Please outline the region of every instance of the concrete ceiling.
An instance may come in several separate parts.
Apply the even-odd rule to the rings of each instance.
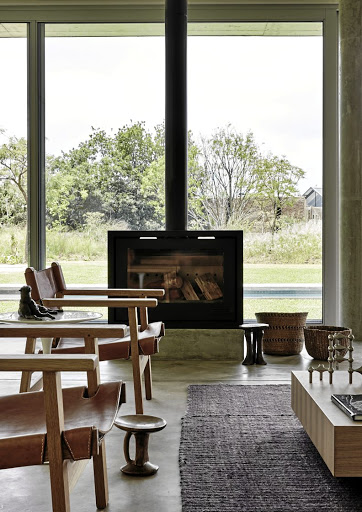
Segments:
[[[188,23],[188,36],[299,36],[322,36],[322,24],[317,22],[302,23],[300,22],[285,22],[281,23],[269,22],[244,22],[234,23]],[[158,23],[150,23],[86,24],[72,23],[74,24],[46,24],[46,29],[45,33],[47,37],[115,37],[164,36],[164,24]],[[23,23],[18,24],[14,23],[7,23],[5,24],[0,24],[0,38],[13,38],[26,37],[26,25]]]
[[[145,6],[163,6],[166,0],[0,0],[0,6],[16,7],[17,6],[25,7],[40,6],[93,6],[97,5],[102,6],[132,6],[136,5]],[[338,1],[328,0],[188,0],[188,5],[218,5],[222,6],[226,4],[231,5],[248,5],[252,6],[257,5],[314,5],[338,5]]]

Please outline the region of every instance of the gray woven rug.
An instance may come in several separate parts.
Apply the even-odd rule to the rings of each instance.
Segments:
[[[194,385],[189,387],[188,405],[186,415],[182,421],[182,430],[179,456],[183,512],[350,512],[362,511],[362,478],[334,478],[329,471],[294,414],[290,406],[290,385],[253,386],[245,385]]]

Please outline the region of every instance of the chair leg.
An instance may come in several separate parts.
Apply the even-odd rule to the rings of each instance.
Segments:
[[[131,353],[133,373],[134,393],[135,398],[135,402],[136,414],[143,414],[142,382],[141,360],[141,356],[139,355],[138,338],[138,330],[137,307],[129,307],[128,310],[129,325],[130,329],[131,347]]]
[[[28,371],[23,371],[21,377],[20,387],[19,392],[21,393],[30,391],[31,386],[31,382],[32,372]],[[25,354],[35,354],[36,339],[37,338],[27,338],[25,348]]]
[[[104,438],[99,447],[99,454],[93,456],[93,464],[94,480],[95,490],[96,504],[98,509],[102,509],[106,508],[109,500],[108,485],[108,480],[106,462],[106,454]]]
[[[61,459],[57,461],[53,456],[49,461],[50,476],[51,484],[52,506],[53,512],[70,512],[70,499],[69,495],[68,472],[68,467],[69,461],[65,461]]]
[[[140,365],[140,357],[141,356],[137,355],[132,356],[133,376],[134,390],[135,404],[136,414],[143,414],[143,408],[142,385],[142,375]]]
[[[152,357],[148,356],[148,360],[144,370],[144,375],[145,393],[147,401],[152,399],[152,373],[151,362],[151,358]]]

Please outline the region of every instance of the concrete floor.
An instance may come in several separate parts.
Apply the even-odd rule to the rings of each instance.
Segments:
[[[118,470],[124,462],[123,451],[123,432],[115,428],[107,435],[107,459],[110,495],[110,503],[106,510],[110,512],[181,512],[180,486],[179,481],[178,454],[182,415],[186,414],[187,388],[189,384],[267,384],[290,383],[290,370],[307,370],[312,360],[304,350],[301,355],[280,357],[274,356],[265,356],[268,366],[243,366],[241,362],[189,360],[183,361],[158,361],[154,358],[153,367],[154,399],[145,403],[145,413],[166,418],[168,425],[164,430],[151,436],[149,450],[150,460],[160,466],[158,473],[150,477],[132,477],[124,475]],[[45,465],[26,468],[5,470],[0,472],[0,510],[15,512],[49,512],[51,508],[48,469]],[[101,376],[103,381],[122,379],[127,383],[127,404],[122,405],[120,414],[134,414],[131,366],[130,362],[124,361],[101,362]],[[78,512],[88,512],[96,510],[94,498],[92,475],[92,467],[89,463],[71,495],[72,510]],[[18,391],[19,375],[0,373],[0,395]],[[63,381],[67,386],[72,384],[79,385],[83,375],[64,375]],[[24,343],[12,342],[12,346],[6,344],[8,353],[22,353]],[[354,355],[356,362],[362,358],[362,344],[356,344]]]

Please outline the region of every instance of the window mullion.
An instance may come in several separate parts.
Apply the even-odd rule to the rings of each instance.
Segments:
[[[44,24],[33,21],[28,24],[28,148],[28,237],[27,245],[28,249],[28,260],[30,265],[36,268],[44,268],[45,264],[45,150],[45,111],[44,96],[45,88],[44,55],[45,44],[44,33]]]

